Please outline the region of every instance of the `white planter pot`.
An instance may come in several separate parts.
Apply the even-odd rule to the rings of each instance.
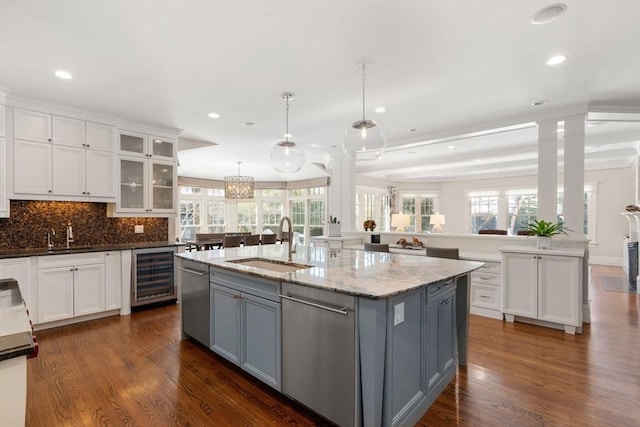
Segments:
[[[341,235],[341,224],[339,223],[329,223],[328,226],[328,236],[331,237],[340,237]]]
[[[547,236],[536,236],[537,248],[540,249],[550,249],[551,247],[551,237]]]

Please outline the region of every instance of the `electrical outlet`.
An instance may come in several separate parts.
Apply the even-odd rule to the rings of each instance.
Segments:
[[[394,306],[394,326],[396,326],[404,322],[404,302],[403,302]]]
[[[135,225],[135,231],[133,231],[137,234],[143,233],[144,231],[144,226],[142,225]]]

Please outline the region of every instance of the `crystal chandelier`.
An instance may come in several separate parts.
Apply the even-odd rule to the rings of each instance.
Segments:
[[[297,146],[295,142],[288,140],[291,136],[289,133],[289,102],[293,97],[293,93],[284,93],[282,97],[286,102],[286,127],[285,140],[281,141],[274,145],[271,151],[271,163],[273,168],[277,171],[283,173],[294,173],[301,170],[305,161],[304,151],[301,147]]]
[[[240,165],[242,162],[238,161],[238,176],[225,176],[224,181],[225,199],[250,199],[254,198],[254,178],[249,176],[240,176]]]
[[[381,129],[376,122],[365,118],[365,74],[366,64],[362,63],[360,67],[362,71],[362,119],[355,122],[348,128],[343,139],[342,146],[343,151],[349,159],[364,160],[373,160],[381,158],[383,152],[386,147],[386,139]]]

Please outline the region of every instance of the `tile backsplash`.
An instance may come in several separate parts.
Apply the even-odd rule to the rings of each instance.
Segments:
[[[117,218],[107,217],[107,203],[33,201],[10,201],[10,218],[0,218],[0,250],[40,248],[45,248],[47,243],[47,233],[53,228],[56,234],[53,238],[55,246],[64,246],[66,241],[66,227],[68,222],[72,224],[74,235],[74,246],[168,241],[168,218]],[[135,225],[144,225],[144,232],[140,234],[134,234]]]

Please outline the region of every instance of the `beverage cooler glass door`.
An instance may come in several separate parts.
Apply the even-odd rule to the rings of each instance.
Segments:
[[[140,249],[132,251],[132,307],[168,300],[175,300],[177,297],[174,272],[174,255],[177,249],[164,247],[160,248]]]

